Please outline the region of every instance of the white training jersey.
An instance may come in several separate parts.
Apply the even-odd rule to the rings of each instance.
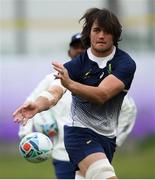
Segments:
[[[37,118],[36,121],[39,117],[43,116],[47,118],[50,118],[50,116],[45,116],[46,113],[46,115],[52,113],[52,115],[56,121],[57,122],[58,130],[58,135],[54,138],[53,139],[53,145],[52,157],[55,159],[63,161],[69,161],[69,158],[67,153],[65,149],[64,142],[64,129],[63,131],[64,124],[67,124],[68,119],[69,121],[69,116],[71,101],[71,95],[70,91],[66,91],[66,92],[55,106],[50,109],[50,110],[39,113],[30,120],[28,122],[25,126],[20,125],[19,131],[18,133],[19,137],[22,137],[33,131],[33,124],[35,120],[35,118]],[[26,101],[35,101],[35,100],[39,95],[42,91],[47,90],[53,82],[55,77],[53,73],[52,73],[48,75],[39,83],[39,84],[27,99]]]

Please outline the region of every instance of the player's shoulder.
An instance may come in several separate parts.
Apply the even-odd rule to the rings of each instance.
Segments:
[[[118,48],[116,48],[116,52],[115,57],[119,59],[121,61],[122,60],[127,62],[128,61],[134,64],[135,64],[135,62],[133,58],[126,52]]]
[[[136,64],[134,59],[126,52],[118,48],[116,48],[116,51],[113,62],[115,63],[113,64],[120,65],[121,64],[127,66],[125,67],[131,68],[135,70],[136,68]]]

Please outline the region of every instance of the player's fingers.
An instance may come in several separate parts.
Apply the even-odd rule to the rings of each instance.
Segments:
[[[63,74],[64,71],[63,68],[55,67],[52,68],[57,71],[59,73]]]
[[[52,64],[54,69],[60,73],[64,73],[64,69],[65,69],[63,65],[63,64],[57,62],[53,62]]]
[[[20,123],[24,118],[22,114],[23,113],[17,113],[14,117],[14,122]]]
[[[16,123],[20,123],[21,120],[18,118],[14,118],[14,122]]]
[[[19,116],[15,116],[17,117],[14,117],[14,122],[19,123],[21,122],[23,118],[20,118]]]
[[[16,114],[20,113],[20,111],[21,111],[23,107],[21,105],[20,107],[16,109],[13,113],[13,117],[17,115]]]
[[[58,73],[56,76],[60,78],[61,77],[66,76],[68,72],[66,68],[55,68],[54,66],[54,68]]]
[[[30,102],[26,102],[28,103],[25,103],[19,107],[13,112],[13,116],[14,116],[19,113],[23,113],[22,112],[23,109],[28,107],[30,104]]]
[[[63,68],[63,64],[56,61],[53,61],[52,64],[54,67]]]
[[[32,102],[25,102],[22,107],[22,108],[26,108],[32,105]]]

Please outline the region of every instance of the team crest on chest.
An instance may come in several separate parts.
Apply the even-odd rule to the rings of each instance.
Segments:
[[[86,79],[90,77],[92,72],[92,69],[88,69],[90,70],[85,73],[83,78]]]

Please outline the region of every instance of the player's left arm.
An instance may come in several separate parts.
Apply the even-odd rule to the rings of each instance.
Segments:
[[[112,73],[102,80],[100,84],[96,87],[83,84],[80,83],[75,81],[70,78],[67,70],[63,65],[57,62],[52,63],[54,68],[58,73],[56,77],[61,80],[62,85],[68,89],[74,94],[78,95],[94,103],[104,104],[102,103],[104,103],[119,93],[124,90],[129,89],[136,69],[136,65],[134,61],[129,58],[125,60],[121,60],[116,66]]]
[[[108,75],[99,85],[98,87],[90,86],[78,83],[79,82],[72,81],[67,87],[71,92],[76,94],[92,102],[102,104],[104,103],[116,95],[123,90],[125,86],[123,82],[113,75]]]
[[[54,69],[59,73],[55,76],[60,79],[63,86],[70,90],[72,93],[80,96],[92,102],[97,103],[103,103],[110,99],[111,98],[116,95],[124,89],[125,85],[122,81],[115,76],[111,74],[106,77],[99,85],[98,87],[86,85],[74,81],[69,77],[67,69],[61,64],[56,62],[53,63]]]

